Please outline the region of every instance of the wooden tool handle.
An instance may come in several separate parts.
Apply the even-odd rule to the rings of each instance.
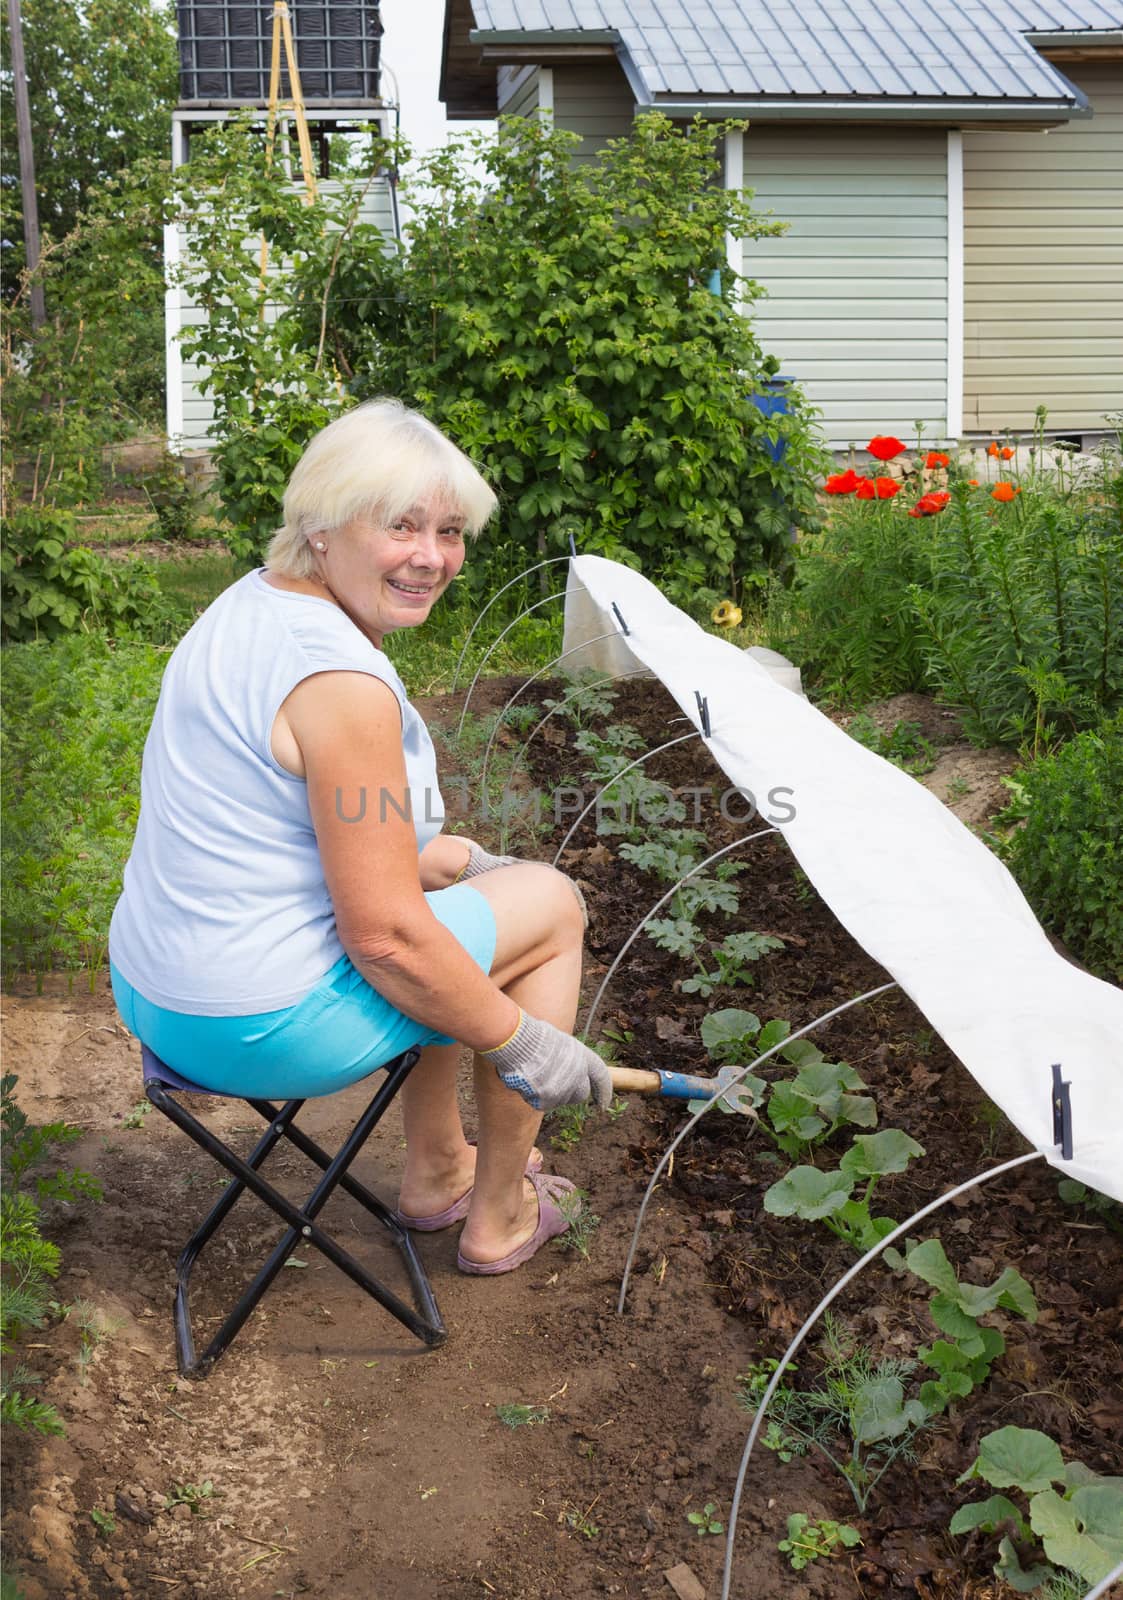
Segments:
[[[661,1088],[661,1080],[658,1072],[612,1065],[610,1069],[614,1090],[618,1092],[633,1092],[643,1094],[659,1095]]]

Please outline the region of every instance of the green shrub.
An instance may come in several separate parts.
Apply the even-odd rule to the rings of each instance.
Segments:
[[[713,182],[721,125],[680,126],[650,113],[588,161],[573,160],[577,137],[540,123],[507,119],[500,137],[442,147],[417,175],[408,253],[393,253],[369,230],[351,232],[330,277],[321,258],[308,257],[301,270],[306,344],[315,347],[323,331],[355,394],[394,393],[421,407],[481,464],[502,497],[496,536],[516,541],[526,561],[564,551],[571,534],[583,551],[622,559],[661,579],[677,601],[707,585],[717,597],[737,596],[746,576],[789,559],[791,524],[818,525],[812,481],[823,459],[810,434],[811,411],[798,389],[789,390],[790,415],[766,420],[749,398],[778,368],[756,339],[750,309],[759,286],[733,276],[724,262],[726,234],[755,239],[782,227],[751,210],[749,195],[724,190]],[[706,288],[712,270],[719,271],[725,296],[740,295],[746,316]],[[779,437],[788,448],[775,459],[770,447]]]
[[[132,840],[138,808],[140,758],[167,655],[143,643],[112,643],[100,634],[73,634],[53,642],[11,645],[4,652],[5,691],[0,726],[5,823],[1,855],[6,967],[41,972],[56,966],[97,968],[104,962],[109,921]]]
[[[954,466],[935,507],[921,513],[918,497],[926,482],[918,460],[905,466],[903,489],[890,499],[860,499],[837,487],[828,528],[800,542],[791,590],[774,593],[768,624],[769,641],[799,661],[809,682],[829,699],[858,703],[908,690],[930,690],[963,712],[965,733],[978,743],[1041,744],[1090,726],[1123,703],[1123,479],[1110,453],[1073,475],[1035,463],[1018,484],[1009,476],[1000,480],[1010,498],[995,501],[996,482],[974,482]]]
[[[159,468],[144,479],[142,486],[155,515],[161,537],[170,540],[187,539],[193,531],[196,519],[195,494],[186,476],[183,461],[166,449],[161,456]]]
[[[11,1355],[23,1330],[41,1327],[48,1309],[48,1280],[58,1275],[59,1249],[43,1237],[39,1227],[43,1202],[101,1198],[101,1185],[83,1170],[61,1170],[31,1178],[32,1171],[49,1156],[53,1147],[77,1140],[80,1130],[61,1121],[35,1128],[15,1102],[16,1075],[6,1074],[0,1082],[0,1173],[4,1179],[0,1202],[0,1354]],[[47,1434],[59,1434],[64,1430],[55,1408],[22,1392],[37,1380],[22,1367],[6,1370],[0,1383],[0,1421]]]
[[[859,501],[846,499],[832,507],[829,523],[820,534],[802,537],[797,546],[795,580],[791,590],[775,592],[768,622],[769,641],[799,663],[807,683],[828,700],[860,704],[925,686],[925,665],[910,586],[926,582],[930,568],[927,547],[931,532],[925,523],[910,521],[897,501]]]
[[[113,561],[75,543],[78,525],[70,511],[35,506],[16,511],[4,523],[0,575],[2,590],[0,634],[5,642],[50,639],[78,630],[103,629],[115,636],[141,633],[166,640],[175,629],[179,614],[164,599],[152,565],[137,560]]]
[[[1080,733],[1055,755],[1035,761],[1018,775],[1019,808],[1025,818],[1005,843],[1003,854],[1037,915],[1091,971],[1116,982],[1123,982],[1123,842],[1120,838],[1120,819],[1123,814],[1123,714],[1117,714],[1097,730]]]

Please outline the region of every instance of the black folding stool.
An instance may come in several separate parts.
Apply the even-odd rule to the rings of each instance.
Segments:
[[[279,1108],[268,1100],[245,1098],[245,1102],[270,1125],[250,1156],[244,1161],[171,1096],[176,1093],[213,1093],[178,1075],[142,1044],[144,1087],[149,1101],[232,1175],[232,1183],[181,1251],[177,1263],[174,1314],[178,1370],[184,1376],[205,1377],[236,1336],[299,1242],[306,1240],[428,1346],[437,1346],[448,1337],[427,1276],[408,1233],[390,1210],[347,1171],[420,1056],[417,1049],[408,1050],[385,1066],[379,1089],[333,1159],[294,1124],[305,1101],[292,1099]],[[248,1188],[289,1227],[201,1355],[196,1354],[189,1302],[192,1269],[198,1256]],[[314,1221],[337,1186],[366,1209],[388,1235],[400,1253],[409,1277],[414,1307],[408,1305],[378,1281]],[[266,1157],[285,1138],[324,1173],[302,1208],[293,1204],[259,1174]]]

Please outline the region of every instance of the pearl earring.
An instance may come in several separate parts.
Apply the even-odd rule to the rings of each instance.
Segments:
[[[315,547],[317,550],[322,552],[326,550],[326,545],[321,541],[316,541]]]

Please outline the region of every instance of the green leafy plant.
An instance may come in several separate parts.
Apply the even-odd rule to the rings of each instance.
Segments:
[[[778,937],[751,932],[744,932],[728,936],[719,943],[712,944],[704,961],[699,963],[703,970],[697,975],[681,981],[680,988],[685,993],[697,993],[707,998],[717,989],[751,984],[755,978],[750,966],[766,954],[784,948],[784,941]],[[709,971],[705,970],[705,961],[711,961],[715,964]]]
[[[196,518],[196,496],[186,476],[182,459],[165,450],[162,454],[158,468],[142,481],[142,487],[156,518],[160,535],[167,540],[180,540],[188,538],[193,530]]]
[[[549,1116],[550,1141],[553,1148],[563,1152],[571,1150],[579,1143],[589,1118],[592,1113],[592,1108],[589,1102],[578,1102],[572,1105],[562,1106],[552,1111]]]
[[[592,1238],[602,1219],[589,1208],[587,1192],[577,1188],[562,1194],[557,1198],[556,1203],[567,1223],[567,1229],[557,1238],[563,1248],[572,1249],[585,1260],[589,1259]]]
[[[703,1020],[700,1034],[710,1056],[720,1065],[746,1063],[780,1045],[779,1058],[798,1067],[794,1077],[772,1083],[751,1074],[743,1079],[743,1087],[753,1106],[766,1104],[766,1115],[757,1126],[792,1160],[807,1154],[845,1125],[873,1127],[877,1120],[876,1106],[859,1075],[846,1063],[830,1063],[808,1039],[787,1040],[791,1025],[785,1019],[773,1019],[763,1027],[756,1014],[735,1007],[713,1012]],[[691,1109],[697,1109],[703,1102],[690,1101]]]
[[[893,1358],[877,1361],[869,1348],[844,1344],[832,1322],[827,1324],[827,1359],[815,1388],[799,1391],[782,1383],[773,1395],[768,1416],[776,1431],[772,1447],[790,1455],[816,1449],[845,1480],[860,1512],[864,1512],[878,1484],[897,1459],[911,1454],[916,1434],[931,1423],[930,1413],[918,1399],[906,1397],[905,1382],[915,1370],[914,1362]],[[756,1371],[742,1379],[738,1399],[748,1409],[757,1410],[768,1380],[761,1384]]]
[[[1095,973],[1114,982],[1123,982],[1123,848],[1117,822],[1123,811],[1123,716],[1122,712],[1072,739],[1060,752],[1031,763],[1018,774],[1017,808],[1023,818],[1002,844],[1002,854],[1038,917]]]
[[[559,1515],[558,1521],[588,1540],[592,1540],[599,1536],[600,1528],[588,1515],[588,1508],[584,1511],[575,1506],[565,1505]]]
[[[0,584],[2,588],[0,631],[5,642],[46,639],[77,630],[103,629],[114,636],[132,637],[138,634],[167,639],[179,614],[165,598],[150,564],[137,561],[115,562],[77,544],[77,525],[69,511],[31,507],[15,511],[4,523],[4,543],[0,558]]]
[[[108,1539],[116,1530],[117,1526],[116,1519],[112,1512],[95,1506],[89,1513],[91,1521],[94,1525],[100,1538]]]
[[[787,1555],[793,1570],[802,1570],[815,1560],[833,1555],[837,1550],[857,1547],[862,1541],[858,1531],[851,1525],[826,1519],[812,1519],[802,1513],[794,1513],[787,1517],[787,1537],[778,1543],[778,1550]]]
[[[208,1479],[197,1485],[190,1482],[175,1482],[164,1499],[164,1509],[169,1510],[180,1504],[189,1506],[193,1514],[201,1514],[202,1503],[216,1494],[212,1480]]]
[[[820,1221],[863,1254],[897,1226],[892,1218],[872,1215],[872,1202],[875,1189],[882,1176],[903,1172],[913,1158],[924,1153],[923,1147],[899,1129],[884,1129],[874,1134],[856,1136],[834,1172],[805,1165],[794,1167],[764,1194],[764,1208],[772,1214]]]
[[[950,1532],[957,1535],[979,1530],[989,1534],[1002,1533],[995,1573],[1019,1593],[1031,1592],[1064,1577],[1059,1568],[1077,1576],[1085,1586],[1097,1584],[1123,1559],[1123,1480],[1101,1477],[1077,1461],[1065,1462],[1055,1441],[1037,1430],[1008,1426],[983,1436],[975,1461],[957,1481],[962,1484],[978,1478],[995,1489],[1017,1489],[1028,1503],[1028,1520],[1019,1505],[1002,1493],[961,1507],[951,1519]],[[1041,1548],[1034,1547],[1034,1534],[1041,1542]]]
[[[602,677],[592,678],[587,675],[578,675],[578,682],[559,698],[543,697],[543,706],[555,716],[569,722],[579,731],[587,729],[592,722],[601,720],[611,715],[619,693],[609,686],[609,680]]]
[[[546,1405],[536,1405],[514,1402],[495,1405],[494,1409],[499,1420],[507,1427],[513,1429],[545,1423],[552,1419],[549,1409]]]
[[[153,647],[91,635],[5,648],[5,698],[0,711],[5,827],[0,848],[6,967],[42,973],[54,967],[86,967],[92,977],[104,965],[110,918],[135,829],[141,754],[167,657]]]
[[[982,1324],[981,1318],[997,1309],[1005,1309],[1035,1322],[1038,1308],[1031,1287],[1017,1270],[1007,1266],[989,1287],[960,1281],[937,1238],[909,1244],[902,1258],[894,1249],[885,1251],[890,1264],[899,1263],[938,1291],[930,1300],[930,1315],[944,1337],[917,1351],[920,1361],[935,1372],[936,1377],[920,1385],[919,1398],[933,1416],[942,1412],[952,1401],[966,1397],[987,1379],[992,1365],[1005,1350],[1005,1338],[999,1330]]]
[[[1113,1233],[1123,1233],[1123,1205],[1110,1197],[1074,1179],[1062,1178],[1058,1182],[1058,1196],[1066,1205],[1078,1205],[1084,1207],[1088,1213],[1097,1217]]]
[[[0,1307],[0,1354],[10,1355],[26,1328],[41,1328],[50,1306],[48,1280],[58,1275],[59,1249],[42,1236],[40,1225],[43,1205],[49,1202],[100,1198],[101,1189],[96,1180],[79,1168],[32,1175],[35,1169],[50,1157],[55,1148],[77,1140],[80,1130],[61,1122],[33,1126],[15,1100],[16,1076],[8,1073],[0,1081],[0,1170],[4,1179],[0,1201],[0,1282],[3,1292]],[[56,1408],[23,1393],[29,1382],[37,1381],[21,1366],[5,1372],[0,1385],[0,1420],[49,1435],[64,1432]]]
[[[686,1519],[693,1527],[696,1534],[701,1537],[708,1535],[719,1535],[724,1532],[725,1524],[717,1515],[718,1508],[714,1502],[707,1501],[701,1511],[694,1511],[686,1513]]]
[[[913,776],[920,776],[930,771],[936,763],[936,752],[930,741],[924,737],[919,724],[913,721],[898,720],[890,730],[884,730],[868,714],[860,713],[852,717],[845,727],[848,735]]]

